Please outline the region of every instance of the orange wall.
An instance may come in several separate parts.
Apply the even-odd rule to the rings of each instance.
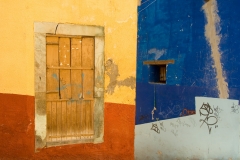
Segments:
[[[100,144],[79,144],[56,147],[45,148],[36,153],[34,150],[34,96],[29,96],[10,94],[0,94],[0,114],[1,112],[0,121],[0,159],[67,159],[65,160],[74,159],[100,159],[104,160],[109,159],[120,159],[129,160],[134,159],[134,128],[135,124],[134,120],[135,110],[135,106],[122,104],[109,103],[105,103],[104,136],[104,142]]]

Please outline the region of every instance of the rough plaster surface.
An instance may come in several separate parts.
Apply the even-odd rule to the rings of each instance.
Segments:
[[[34,96],[28,96],[8,94],[0,94],[0,113],[2,113],[0,117],[0,159],[6,160],[31,159],[41,159],[78,160],[78,159],[85,160],[134,160],[134,128],[135,124],[134,120],[135,106],[129,105],[109,103],[105,103],[104,114],[104,142],[99,144],[77,144],[46,148],[41,149],[35,153],[34,148],[35,148],[34,143],[35,136],[34,135]]]
[[[103,0],[99,1],[93,0],[86,0],[78,1],[74,0],[62,1],[54,1],[42,0],[40,1],[2,1],[0,13],[2,22],[1,29],[1,48],[0,71],[2,75],[0,79],[0,93],[6,93],[28,95],[35,95],[33,78],[34,80],[34,31],[34,22],[53,22],[48,24],[54,26],[46,33],[55,33],[56,25],[59,24],[58,27],[60,31],[63,24],[67,23],[71,25],[75,24],[95,27],[96,26],[103,26],[105,34],[105,53],[106,57],[114,57],[114,60],[122,61],[123,53],[130,57],[123,61],[129,63],[128,70],[134,75],[136,67],[136,62],[132,60],[136,58],[137,16],[137,6],[138,0],[127,1],[111,0]],[[115,96],[106,96],[106,101],[116,103],[123,101],[129,100],[128,104],[134,104],[134,94],[125,99]],[[131,89],[127,87],[126,88],[122,88],[119,94],[123,94],[130,91],[130,92],[134,93]],[[119,71],[125,71],[124,66],[119,66]],[[121,74],[121,79],[126,79],[128,75]],[[44,29],[44,26],[39,26],[38,31]],[[100,28],[97,33],[104,31]],[[108,28],[111,28],[111,32],[107,32]],[[65,34],[71,34],[70,30]],[[92,33],[92,29],[87,31]]]
[[[211,47],[212,57],[214,61],[214,67],[216,71],[217,75],[216,80],[217,78],[217,82],[219,93],[219,98],[227,98],[229,97],[228,90],[228,85],[226,81],[225,80],[224,72],[222,68],[221,61],[221,53],[219,48],[220,38],[221,40],[221,35],[219,34],[220,30],[220,18],[218,15],[217,1],[215,0],[211,0],[206,2],[202,8],[204,12],[207,19],[207,23],[205,27],[205,34],[206,38],[209,43],[210,47]]]
[[[122,80],[118,80],[119,74],[118,65],[115,64],[112,59],[108,59],[106,62],[105,66],[106,70],[106,73],[110,80],[110,81],[107,87],[105,92],[109,94],[113,94],[115,90],[115,89],[118,85],[119,87],[124,86],[132,88],[130,89],[135,89],[136,87],[136,78],[131,76],[126,78],[127,79]]]
[[[195,97],[196,109],[196,114],[194,115],[178,118],[166,120],[162,120],[135,126],[135,160],[156,159],[162,160],[185,159],[197,159],[204,160],[223,159],[225,160],[232,159],[236,160],[240,158],[239,145],[239,121],[240,107],[238,104],[238,100],[230,100],[213,98],[199,97]],[[202,104],[210,104],[210,109]]]
[[[148,51],[148,54],[155,54],[155,60],[157,60],[166,53],[166,50],[165,49],[159,50],[155,48],[151,49]]]

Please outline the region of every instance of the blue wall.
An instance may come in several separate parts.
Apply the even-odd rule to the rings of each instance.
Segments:
[[[157,117],[160,120],[179,117],[183,109],[195,110],[195,96],[218,97],[218,92],[216,76],[216,72],[213,66],[213,60],[211,56],[211,49],[204,34],[205,30],[205,26],[207,22],[202,7],[204,4],[204,0],[188,0],[184,1],[174,0],[142,0],[142,4],[138,8],[138,37],[137,60],[137,71],[136,120],[136,124],[140,124],[155,121]],[[218,0],[218,6],[221,30],[220,33],[222,38],[219,47],[222,54],[221,62],[223,66],[224,75],[228,84],[229,92],[229,99],[240,99],[240,63],[238,59],[240,56],[240,1],[236,0],[226,1],[222,0]],[[169,60],[174,59],[176,63],[167,65],[167,84],[153,84],[149,83],[149,65],[143,65],[143,61],[150,60]],[[153,121],[151,113],[154,107],[156,108]],[[158,54],[161,56],[155,56],[160,52],[165,54]]]

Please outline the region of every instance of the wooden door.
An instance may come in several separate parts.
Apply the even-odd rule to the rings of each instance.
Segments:
[[[58,142],[83,141],[93,139],[94,133],[93,121],[94,89],[94,37],[83,37],[53,36],[46,36],[46,54],[47,60],[46,64],[47,70],[46,74],[47,105],[47,142]]]

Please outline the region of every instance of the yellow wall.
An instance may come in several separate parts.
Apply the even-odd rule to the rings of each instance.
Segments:
[[[9,93],[27,95],[34,95],[34,26],[33,28],[34,22],[41,21],[45,22],[68,23],[87,25],[95,25],[105,27],[105,61],[108,59],[112,59],[116,65],[118,65],[119,74],[118,79],[123,80],[130,76],[135,77],[136,63],[137,23],[137,0],[126,1],[112,0],[56,0],[52,1],[46,0],[5,1],[1,0],[0,11],[1,24],[0,31],[1,38],[0,41],[0,93]],[[135,104],[135,89],[123,86],[121,87],[116,87],[114,94],[105,94],[105,102],[109,102],[131,104]],[[109,82],[109,77],[105,75],[105,86],[107,86]]]

